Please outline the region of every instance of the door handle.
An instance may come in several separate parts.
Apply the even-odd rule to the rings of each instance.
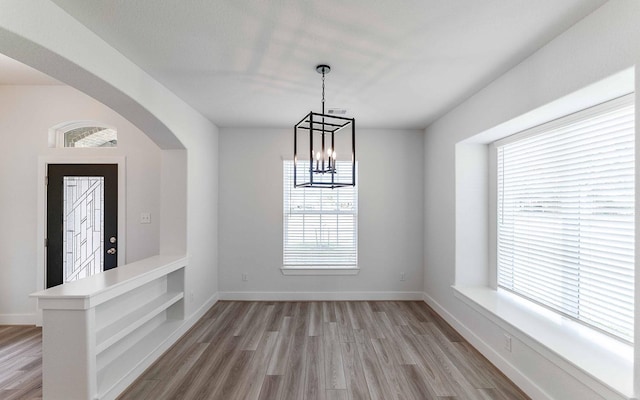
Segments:
[[[117,241],[115,236],[111,236],[113,237],[110,237],[109,242],[113,244],[117,242],[115,241]]]
[[[109,248],[107,251],[107,254],[113,255],[116,254],[116,249],[112,247],[113,248]]]

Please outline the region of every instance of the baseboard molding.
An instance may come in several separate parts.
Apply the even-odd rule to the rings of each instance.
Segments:
[[[534,399],[554,400],[518,369],[503,357],[492,347],[483,340],[453,315],[445,309],[434,299],[426,293],[423,293],[423,300],[462,335],[467,341],[500,370],[529,396]]]
[[[396,301],[423,300],[423,292],[220,292],[220,300],[251,301],[384,301]]]
[[[0,314],[0,325],[36,325],[36,314]]]
[[[202,305],[193,313],[188,317],[185,323],[189,324],[187,330],[192,326],[214,305],[219,301],[219,292],[216,292]]]
[[[185,319],[184,323],[153,351],[142,360],[139,363],[128,375],[101,398],[107,400],[115,399],[145,371],[154,362],[175,343],[214,305],[219,301],[219,293],[215,293],[200,307],[193,313]]]

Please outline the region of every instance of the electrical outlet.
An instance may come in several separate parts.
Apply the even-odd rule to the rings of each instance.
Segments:
[[[406,279],[405,272],[401,272],[400,277],[400,281],[405,281]]]
[[[246,281],[244,282],[248,281],[248,274],[246,273],[242,273],[242,281]]]
[[[506,334],[504,334],[504,348],[509,352],[513,351],[512,350],[512,338],[510,335]]]
[[[140,214],[140,223],[143,224],[150,224],[151,222],[151,214],[148,212],[144,212]]]

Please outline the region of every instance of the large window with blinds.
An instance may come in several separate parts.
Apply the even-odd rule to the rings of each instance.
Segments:
[[[333,189],[325,188],[293,188],[293,161],[284,160],[283,173],[283,208],[283,260],[284,268],[357,268],[357,259],[358,203],[357,186]],[[351,163],[338,161],[336,165],[337,174],[352,177]],[[297,174],[308,173],[309,167],[308,163],[298,161]]]
[[[627,343],[633,342],[634,320],[634,271],[635,135],[633,94],[610,101],[497,142],[497,272],[498,286]]]

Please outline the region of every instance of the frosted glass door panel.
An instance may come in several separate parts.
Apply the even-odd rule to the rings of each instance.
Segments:
[[[65,283],[83,278],[103,271],[104,215],[104,177],[88,176],[65,176],[63,180],[63,263],[63,279]]]

